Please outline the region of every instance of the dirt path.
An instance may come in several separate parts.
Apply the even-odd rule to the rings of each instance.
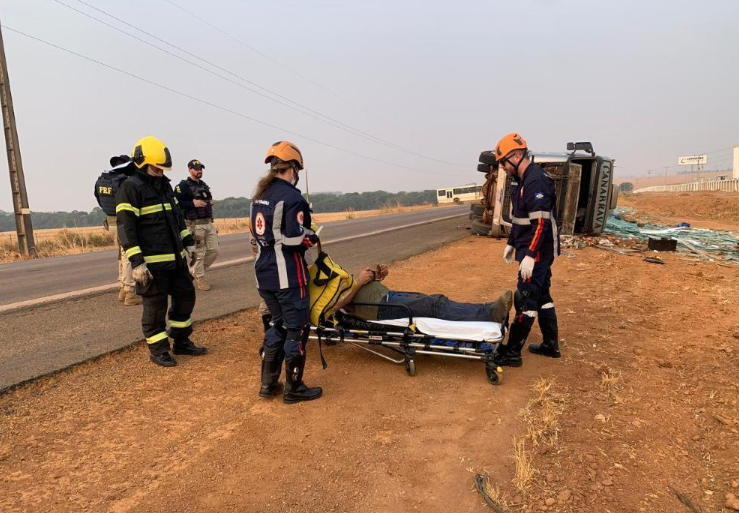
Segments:
[[[739,304],[739,269],[667,256],[663,267],[634,258],[588,248],[556,263],[553,289],[560,318],[564,358],[554,361],[528,355],[523,368],[506,370],[500,387],[488,386],[480,363],[418,357],[416,377],[409,378],[402,369],[348,345],[325,348],[330,368],[321,372],[316,349],[310,355],[306,382],[323,386],[326,396],[317,402],[292,406],[257,399],[260,327],[254,311],[200,325],[197,340],[209,346],[212,354],[202,359],[181,358],[179,367],[160,370],[147,362],[144,346],[122,351],[0,397],[0,511],[222,512],[375,511],[490,512],[472,488],[473,472],[486,470],[503,495],[509,511],[688,512],[669,487],[673,487],[705,512],[721,512],[728,492],[739,496]],[[514,280],[514,269],[501,262],[502,241],[467,239],[393,265],[388,283],[395,289],[445,293],[458,300],[483,301],[497,297]],[[530,461],[531,478],[520,491],[512,482],[523,461]],[[514,458],[514,439],[526,441],[524,458]]]
[[[739,232],[739,193],[727,192],[685,192],[683,193],[657,193],[623,194],[619,197],[618,205],[636,209],[640,220],[660,224],[675,225],[681,222],[688,222],[694,227]]]

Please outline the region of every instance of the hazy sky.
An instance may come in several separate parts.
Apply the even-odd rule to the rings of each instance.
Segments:
[[[709,168],[730,166],[730,147],[739,143],[739,103],[735,97],[739,76],[739,1],[630,1],[606,2],[566,0],[472,1],[284,1],[171,0],[244,43],[240,43],[188,15],[167,0],[83,0],[196,56],[190,56],[101,14],[78,0],[4,0],[0,12],[31,208],[37,211],[91,209],[95,204],[92,185],[112,154],[129,153],[137,138],[152,134],[167,142],[174,160],[171,180],[185,178],[187,161],[195,157],[206,163],[205,177],[216,197],[249,196],[266,167],[262,161],[268,147],[277,140],[289,139],[303,150],[311,191],[419,190],[482,181],[476,170],[477,156],[509,131],[521,132],[535,151],[559,151],[572,140],[592,140],[596,151],[615,158],[619,176],[662,172],[681,155],[709,152]],[[8,28],[24,32],[217,106],[206,105],[23,37]],[[68,4],[213,71],[227,81],[59,5]],[[246,90],[260,86],[311,111],[309,116]],[[8,178],[0,179],[0,209],[12,211]],[[0,168],[7,178],[7,161],[1,158]],[[243,115],[269,123],[272,127],[245,119]]]

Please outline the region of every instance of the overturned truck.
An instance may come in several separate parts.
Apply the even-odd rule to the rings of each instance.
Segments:
[[[531,160],[541,166],[555,182],[557,201],[555,210],[559,232],[564,235],[576,235],[599,234],[604,230],[609,211],[615,208],[619,190],[613,186],[614,159],[595,154],[591,143],[587,142],[567,143],[567,153],[530,153]],[[498,238],[507,236],[512,225],[511,220],[510,188],[513,178],[500,169],[492,151],[483,151],[479,158],[478,171],[485,173],[486,181],[482,189],[482,203],[471,205],[472,232]]]

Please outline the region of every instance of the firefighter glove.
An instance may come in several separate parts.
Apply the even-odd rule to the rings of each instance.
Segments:
[[[527,255],[522,261],[519,267],[519,272],[522,280],[529,280],[532,276],[535,263],[535,259]]]
[[[146,286],[153,278],[152,274],[148,269],[147,265],[144,263],[136,267],[132,271],[132,276],[134,281],[142,286]]]
[[[506,245],[505,249],[504,250],[503,257],[505,261],[507,264],[511,264],[513,261],[513,257],[515,248],[514,247],[510,245]]]

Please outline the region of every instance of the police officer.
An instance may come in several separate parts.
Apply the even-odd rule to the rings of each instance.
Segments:
[[[317,237],[311,228],[311,214],[308,204],[296,187],[303,164],[302,154],[294,144],[280,140],[269,148],[264,162],[270,165],[270,171],[259,181],[253,196],[250,219],[252,235],[257,244],[257,257],[255,263],[257,287],[272,316],[272,324],[264,335],[264,354],[259,395],[268,399],[280,393],[279,379],[283,358],[286,363],[286,383],[282,400],[287,404],[317,399],[323,394],[320,387],[309,388],[302,382],[306,360],[306,344],[309,332],[309,314],[308,269],[304,256],[307,249],[317,242]]]
[[[110,163],[111,169],[102,173],[95,183],[95,197],[100,207],[107,215],[104,225],[106,231],[112,230],[115,245],[117,249],[119,291],[118,298],[125,306],[134,306],[142,303],[141,298],[135,294],[131,265],[122,248],[117,236],[115,194],[121,183],[126,180],[127,176],[126,172],[130,159],[127,155],[111,156]]]
[[[181,181],[175,188],[175,193],[180,207],[185,215],[187,227],[195,238],[197,259],[195,263],[191,268],[199,291],[211,291],[211,287],[205,278],[205,272],[213,263],[216,259],[218,254],[218,246],[217,231],[213,223],[213,215],[212,210],[215,203],[209,187],[202,179],[204,164],[195,158],[188,163],[189,178]]]
[[[116,207],[119,239],[133,268],[133,275],[137,291],[143,298],[142,328],[150,351],[150,359],[156,364],[167,367],[175,366],[176,362],[170,354],[169,336],[174,339],[173,354],[198,356],[206,353],[206,348],[197,346],[189,340],[192,330],[191,314],[195,304],[195,292],[186,259],[194,260],[196,251],[194,238],[186,227],[182,214],[176,203],[169,179],[162,174],[172,166],[170,151],[161,140],[150,136],[138,141],[132,152],[131,175],[121,186],[116,195]],[[168,296],[173,297],[168,312]],[[169,318],[169,333],[166,328],[166,318]]]
[[[543,338],[543,343],[529,345],[530,352],[556,358],[560,357],[558,341],[558,327],[554,304],[550,291],[552,273],[551,268],[555,258],[559,255],[559,237],[555,216],[556,196],[554,182],[541,167],[530,161],[526,142],[518,133],[510,133],[502,138],[495,149],[495,155],[500,165],[513,179],[510,194],[512,210],[511,214],[512,228],[503,256],[507,263],[512,263],[515,252],[515,260],[519,263],[517,289],[514,299],[516,315],[510,329],[507,343],[498,346],[495,356],[495,364],[503,366],[521,367],[522,363],[521,352],[537,315]]]

